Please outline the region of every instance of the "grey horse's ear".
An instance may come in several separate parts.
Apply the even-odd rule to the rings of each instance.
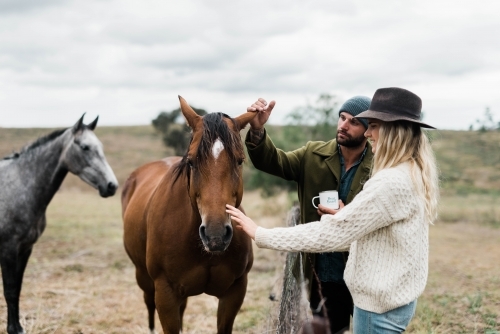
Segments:
[[[94,130],[96,127],[99,117],[98,115],[95,120],[89,124],[88,123],[87,128],[93,131],[94,131]]]
[[[72,128],[73,135],[74,134],[76,133],[83,128],[83,121],[85,114],[85,112],[81,117],[75,124]]]

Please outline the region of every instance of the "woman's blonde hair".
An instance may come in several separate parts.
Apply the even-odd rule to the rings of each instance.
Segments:
[[[373,162],[372,175],[383,169],[393,167],[404,162],[410,162],[411,166],[411,173],[413,181],[417,190],[425,199],[425,211],[428,222],[432,224],[437,217],[437,210],[439,198],[439,187],[438,172],[434,155],[431,145],[427,136],[418,124],[406,121],[396,121],[392,122],[382,122],[379,131],[379,136]]]

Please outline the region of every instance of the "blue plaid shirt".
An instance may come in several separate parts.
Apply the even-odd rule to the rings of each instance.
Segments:
[[[339,252],[335,252],[331,253],[321,253],[316,256],[316,271],[321,282],[343,282],[343,275],[345,267],[345,262],[344,255]],[[366,153],[367,148],[366,146],[359,160],[347,171],[345,168],[345,161],[341,152],[340,146],[338,146],[338,150],[340,158],[341,168],[341,178],[339,184],[339,198],[345,203],[350,190],[353,179],[356,172]]]

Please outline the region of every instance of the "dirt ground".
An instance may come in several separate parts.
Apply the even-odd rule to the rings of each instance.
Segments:
[[[101,200],[97,193],[70,189],[60,191],[49,206],[47,229],[35,247],[25,275],[20,307],[23,325],[28,333],[148,333],[146,311],[140,290],[135,283],[134,268],[123,250],[119,196]],[[423,296],[419,299],[417,313],[408,330],[409,333],[498,333],[500,320],[500,229],[480,224],[439,222],[431,228],[430,242],[431,248],[429,281]],[[276,315],[277,302],[269,300],[270,293],[279,294],[284,254],[254,247],[255,263],[249,277],[249,286],[244,304],[235,322],[234,333],[263,333],[272,332],[271,318]],[[285,213],[290,204],[286,195],[262,200],[258,193],[246,193],[244,199],[245,210],[262,225],[270,227],[284,225]],[[217,300],[213,297],[203,295],[190,298],[185,315],[185,333],[215,333]],[[0,334],[6,327],[6,307],[3,299],[0,303]],[[159,322],[156,329],[161,333]]]
[[[449,224],[438,223],[430,228],[430,263],[428,284],[423,295],[418,301],[417,314],[407,332],[430,333],[500,333],[500,229],[476,224],[457,223]]]

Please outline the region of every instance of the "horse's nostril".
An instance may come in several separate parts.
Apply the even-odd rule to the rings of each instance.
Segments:
[[[206,229],[204,225],[201,225],[199,229],[200,236],[204,241],[206,238],[206,231],[205,231]]]
[[[233,232],[232,227],[231,225],[226,225],[225,230],[224,240],[227,242],[229,240],[231,240]]]
[[[109,192],[113,192],[116,191],[117,186],[113,182],[109,182],[107,188],[107,189]]]

